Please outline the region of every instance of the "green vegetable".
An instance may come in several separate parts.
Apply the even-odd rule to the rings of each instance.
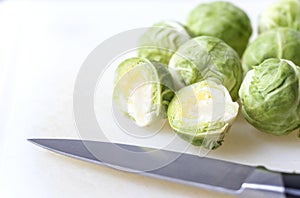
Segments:
[[[187,27],[189,28],[193,35],[198,36],[206,35],[210,36],[214,36],[220,38],[228,44],[234,49],[235,49],[241,57],[248,43],[248,41],[252,33],[252,29],[249,17],[247,15],[244,11],[232,4],[228,2],[220,1],[214,2],[205,4],[201,4],[197,7],[191,11],[187,19]]]
[[[296,66],[293,62],[282,59],[272,58],[266,60],[261,64],[248,72],[241,86],[239,93],[242,105],[242,112],[247,121],[259,130],[276,135],[280,135],[287,134],[300,126],[300,67]]]
[[[208,149],[214,149],[218,147],[222,144],[225,134],[229,129],[233,121],[237,115],[239,106],[237,102],[232,102],[230,95],[225,87],[212,81],[207,81],[205,80],[180,89],[169,105],[168,112],[168,119],[171,126],[178,135],[185,140],[196,146],[202,146]]]
[[[246,50],[242,58],[244,74],[248,71],[254,66],[258,65],[268,58],[276,58],[285,59],[293,61],[296,65],[300,65],[300,32],[289,28],[279,28],[270,30],[259,35],[249,46]]]
[[[221,83],[228,89],[233,100],[237,100],[238,96],[238,92],[243,76],[242,68],[238,54],[234,51],[231,47],[221,40],[215,37],[207,36],[202,36],[194,38],[188,41],[179,48],[177,52],[173,55],[170,61],[169,66],[170,70],[174,70],[178,75],[180,79],[179,80],[183,81],[185,85],[189,85],[200,81],[204,79],[209,79]]]
[[[270,5],[267,9],[263,11],[259,18],[259,32],[263,32],[272,29],[280,27],[287,27],[292,28],[298,31],[300,31],[300,0],[280,0]]]
[[[115,73],[115,83],[113,95],[113,98],[119,110],[129,117],[139,126],[146,126],[151,124],[157,120],[160,119],[166,118],[166,113],[169,102],[174,97],[174,90],[172,78],[165,65],[155,61],[150,61],[143,58],[129,58],[121,63],[118,67]]]
[[[137,52],[139,57],[145,58],[163,63],[164,64],[168,64],[170,58],[177,49],[181,45],[185,42],[190,39],[187,29],[181,24],[177,22],[173,21],[162,21],[154,25],[146,31],[146,33],[139,39],[138,44],[139,47]]]

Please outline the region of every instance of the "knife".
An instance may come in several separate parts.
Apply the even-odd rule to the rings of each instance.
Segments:
[[[296,197],[300,197],[300,174],[282,173],[268,170],[262,167],[256,167],[245,165],[183,153],[144,147],[115,143],[84,140],[68,139],[28,139],[28,141],[48,150],[67,156],[96,164],[109,166],[124,171],[132,172],[152,177],[190,185],[211,190],[227,193],[241,197]]]

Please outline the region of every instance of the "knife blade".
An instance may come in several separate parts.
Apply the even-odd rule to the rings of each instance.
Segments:
[[[28,141],[48,150],[67,156],[92,163],[102,165],[109,166],[116,169],[171,181],[190,185],[211,190],[237,195],[244,197],[300,197],[300,175],[296,174],[282,173],[271,171],[261,167],[256,167],[245,165],[214,159],[183,153],[138,146],[106,142],[70,139],[28,139]]]

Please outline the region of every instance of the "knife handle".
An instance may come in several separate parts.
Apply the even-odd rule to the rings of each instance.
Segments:
[[[285,193],[286,197],[291,198],[300,198],[300,174],[291,174],[283,173],[282,176],[283,182],[285,189]]]

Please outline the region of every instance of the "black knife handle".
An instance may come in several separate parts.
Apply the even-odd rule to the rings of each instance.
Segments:
[[[291,174],[283,173],[282,175],[284,187],[285,187],[285,193],[286,197],[291,198],[300,198],[300,174]]]

